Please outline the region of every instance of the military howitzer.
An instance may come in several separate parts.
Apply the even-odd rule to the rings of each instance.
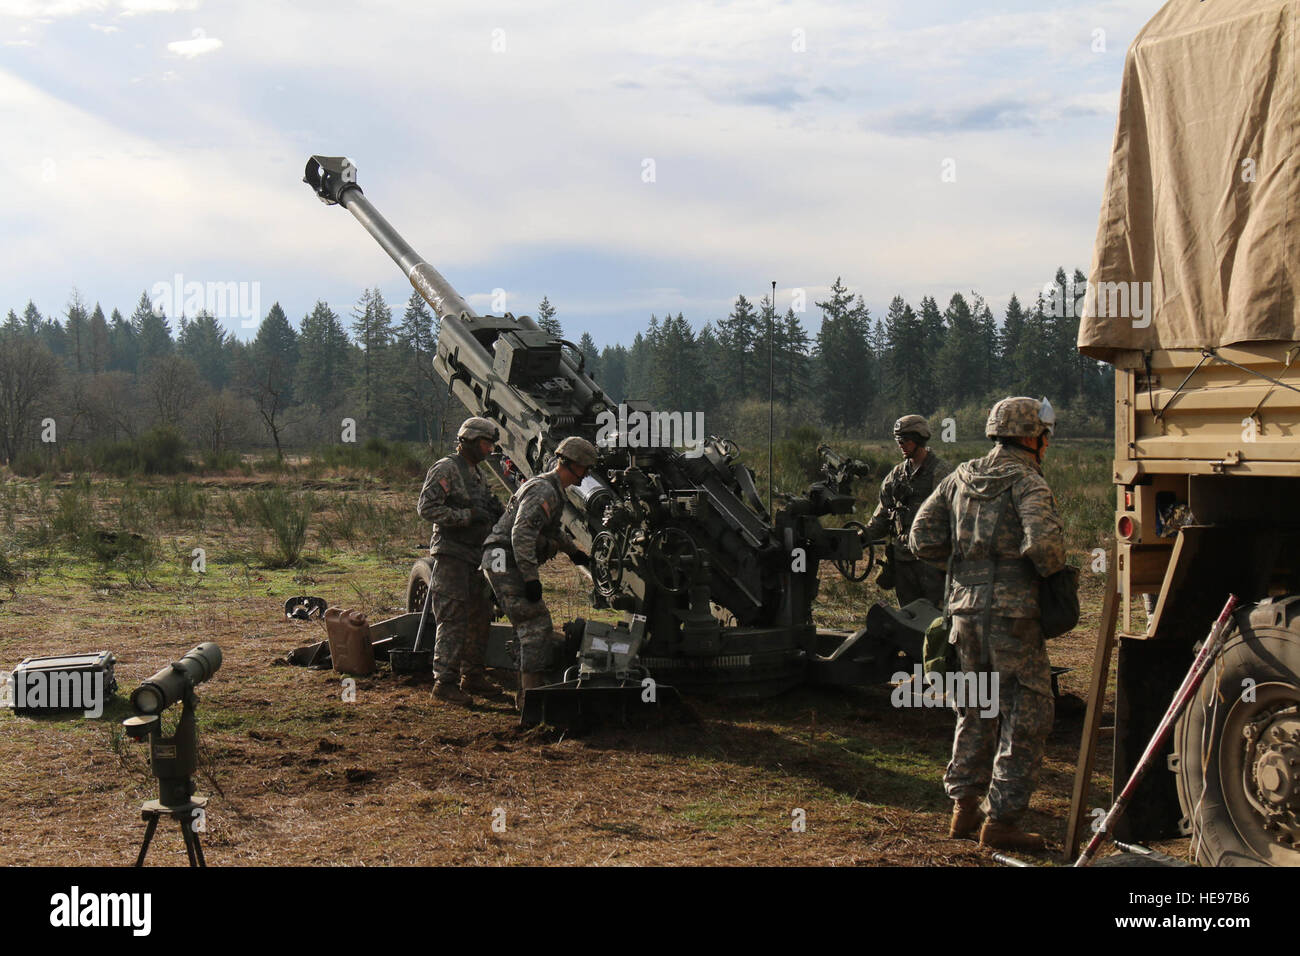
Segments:
[[[688,689],[748,695],[774,694],[808,679],[854,683],[895,649],[869,649],[862,636],[818,631],[810,617],[822,559],[850,567],[863,556],[863,528],[823,528],[819,517],[853,512],[854,499],[822,484],[769,515],[756,490],[753,473],[738,460],[739,449],[726,439],[701,436],[687,452],[652,437],[683,423],[681,412],[663,413],[640,401],[616,405],[587,373],[582,352],[570,343],[546,334],[529,316],[479,316],[433,267],[422,260],[361,193],[353,164],[342,157],[311,157],[304,179],[325,203],[345,206],[390,255],[442,320],[433,367],[470,412],[500,424],[500,447],[524,480],[545,471],[562,439],[575,434],[596,444],[601,455],[582,483],[569,489],[563,517],[563,530],[591,556],[595,602],[644,621],[639,661],[655,678]],[[420,608],[426,576],[417,563],[408,597],[408,611]],[[573,659],[582,635],[569,626],[565,661],[557,662],[557,672]],[[837,457],[840,469],[856,464]],[[713,608],[726,612],[726,627]],[[490,461],[500,477],[501,461]]]
[[[837,494],[852,495],[854,480],[870,478],[874,470],[870,463],[859,459],[841,456],[825,443],[818,445],[817,451],[819,458],[819,471],[828,489]]]

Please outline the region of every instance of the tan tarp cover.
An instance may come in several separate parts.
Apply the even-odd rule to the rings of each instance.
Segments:
[[[1097,294],[1089,296],[1079,331],[1079,348],[1091,356],[1110,360],[1122,349],[1195,348],[1253,341],[1300,340],[1300,314],[1297,310],[1300,196],[1296,41],[1300,20],[1300,0],[1172,0],[1142,29],[1127,53],[1117,126],[1089,280]],[[1114,315],[1124,306],[1115,288],[1102,283],[1151,283],[1146,316],[1129,303],[1128,314]]]

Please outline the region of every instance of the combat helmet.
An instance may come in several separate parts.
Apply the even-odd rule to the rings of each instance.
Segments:
[[[499,440],[499,429],[493,421],[480,417],[471,417],[463,422],[457,433],[458,440],[465,441],[483,438],[488,438],[495,442]]]
[[[907,435],[913,435],[918,436],[918,442],[924,444],[932,436],[927,421],[923,416],[912,414],[901,417],[893,425],[893,435],[896,440],[900,439]]]
[[[1034,439],[1045,432],[1052,435],[1056,421],[1054,412],[1048,400],[1023,396],[1005,398],[994,405],[990,412],[986,426],[986,437],[993,438]]]
[[[564,439],[556,449],[556,455],[577,465],[589,468],[595,465],[597,456],[597,451],[594,445],[585,439],[575,436],[571,436]]]

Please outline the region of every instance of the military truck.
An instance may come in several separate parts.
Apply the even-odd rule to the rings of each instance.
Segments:
[[[1082,353],[1112,363],[1116,371],[1114,481],[1117,493],[1115,527],[1119,598],[1114,780],[1124,783],[1229,592],[1241,599],[1233,636],[1178,726],[1166,762],[1172,774],[1150,773],[1118,836],[1149,839],[1181,832],[1191,835],[1196,859],[1206,865],[1300,865],[1300,362],[1300,196],[1296,36],[1300,13],[1297,0],[1172,0],[1141,31],[1127,52],[1117,125],[1078,343]]]

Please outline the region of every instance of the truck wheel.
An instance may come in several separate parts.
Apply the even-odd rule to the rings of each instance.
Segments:
[[[407,613],[413,612],[418,613],[422,611],[432,572],[431,558],[420,558],[415,563],[408,579],[407,596]]]
[[[1253,865],[1300,866],[1300,594],[1259,603],[1236,614],[1237,633],[1232,636],[1176,728],[1174,769],[1177,774],[1177,791],[1198,863],[1213,866]]]

